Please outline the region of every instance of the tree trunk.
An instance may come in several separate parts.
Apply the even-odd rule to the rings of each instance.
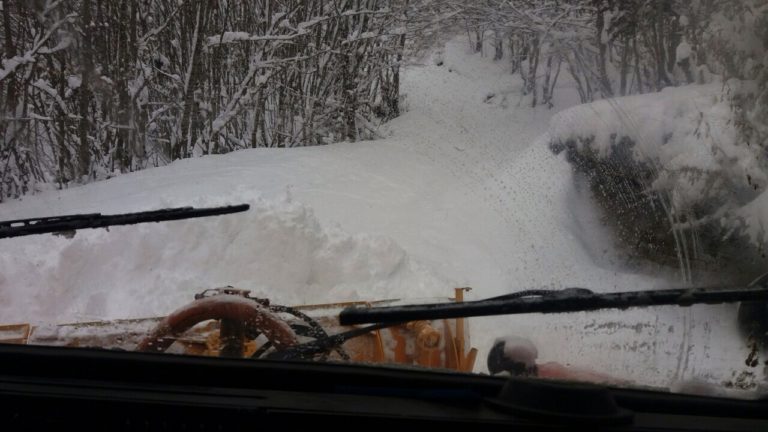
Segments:
[[[185,78],[183,112],[180,127],[180,137],[173,150],[172,159],[178,159],[187,157],[192,150],[191,147],[194,142],[195,130],[195,122],[193,121],[197,116],[198,108],[194,96],[198,81],[202,64],[202,52],[201,46],[205,31],[204,21],[207,10],[204,10],[205,1],[199,1],[195,15],[195,22],[190,49],[188,63],[188,69]]]
[[[630,42],[628,36],[624,38],[621,57],[620,62],[620,95],[624,97],[627,93],[627,80],[629,72],[629,62]]]
[[[498,61],[502,59],[503,57],[504,52],[503,47],[503,39],[500,34],[499,30],[495,30],[495,37],[494,41],[495,51],[494,60]]]
[[[644,93],[644,90],[642,76],[640,68],[640,64],[641,60],[636,35],[633,39],[634,66],[635,74],[635,80],[637,88],[636,93],[640,94]]]
[[[552,68],[552,63],[553,59],[552,55],[548,56],[545,68],[544,81],[542,88],[542,103],[547,105],[550,101],[550,87]]]
[[[605,28],[604,9],[598,6],[596,21],[596,42],[598,46],[599,55],[598,56],[598,71],[600,79],[600,83],[601,91],[605,97],[609,97],[613,96],[612,86],[609,78],[607,74],[606,63],[607,42],[604,36]]]
[[[537,92],[536,77],[539,63],[540,47],[538,37],[534,37],[532,41],[529,59],[530,59],[530,64],[528,74],[529,75],[528,84],[532,99],[531,106],[536,108],[537,104]]]
[[[83,0],[81,6],[81,18],[83,35],[82,42],[82,67],[80,91],[79,122],[78,172],[79,177],[86,177],[90,175],[91,161],[91,157],[89,139],[89,122],[88,113],[91,96],[90,87],[90,82],[93,70],[91,35],[92,24],[90,0]]]
[[[655,20],[654,31],[655,59],[657,74],[657,90],[660,91],[665,86],[671,85],[671,81],[668,76],[666,66],[667,59],[665,55],[663,36],[664,25],[663,21],[664,21],[662,13],[657,13]]]
[[[5,55],[6,58],[12,58],[16,56],[16,50],[14,42],[14,38],[11,25],[10,11],[12,2],[5,1],[3,9],[4,43]],[[16,88],[13,73],[10,73],[4,80],[0,81],[0,98],[2,95],[3,86],[8,90],[6,92],[5,109],[8,114],[13,115],[17,102]]]

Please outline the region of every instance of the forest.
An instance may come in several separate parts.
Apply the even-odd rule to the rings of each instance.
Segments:
[[[63,188],[185,158],[255,147],[297,147],[376,138],[378,125],[400,114],[400,73],[407,61],[450,35],[466,33],[471,47],[480,51],[490,43],[493,57],[523,79],[523,90],[531,106],[554,106],[554,87],[566,75],[573,80],[583,103],[605,98],[661,91],[665,87],[708,82],[749,82],[745,85],[726,87],[744,144],[765,149],[768,130],[765,54],[768,37],[765,0],[411,0],[62,0],[2,1],[0,95],[0,201],[51,187]]]

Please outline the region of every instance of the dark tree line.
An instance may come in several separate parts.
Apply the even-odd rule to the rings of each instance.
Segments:
[[[65,185],[164,164],[176,159],[256,147],[290,147],[369,138],[375,135],[376,123],[399,115],[399,74],[407,39],[424,30],[435,17],[427,0],[86,0],[42,1],[11,0],[2,2],[0,94],[0,200],[23,195],[41,184]]]

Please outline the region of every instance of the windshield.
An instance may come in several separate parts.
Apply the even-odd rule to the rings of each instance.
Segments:
[[[667,306],[410,322],[391,327],[341,326],[337,317],[344,308],[471,301],[531,290],[523,299],[569,288],[584,288],[596,293],[716,286],[767,286],[768,258],[768,0],[518,0],[256,0],[0,1],[0,221],[87,214],[116,215],[154,210],[248,205],[231,214],[91,229],[59,228],[47,233],[0,239],[0,342],[271,359],[293,346],[323,339],[324,347],[300,358],[305,361],[335,361],[596,382],[676,392],[742,398],[764,397],[767,382],[768,303],[758,301],[685,307]],[[364,328],[331,344],[329,336]],[[41,221],[7,223],[12,228]]]

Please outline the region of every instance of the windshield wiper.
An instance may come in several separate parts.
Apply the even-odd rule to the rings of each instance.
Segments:
[[[150,222],[159,222],[222,215],[246,211],[251,207],[247,204],[204,208],[185,207],[164,209],[132,213],[105,215],[98,213],[69,215],[4,221],[0,221],[0,239],[37,234],[49,233],[72,232],[79,229],[94,228],[100,228],[119,225],[126,225]]]
[[[485,316],[536,313],[557,313],[591,311],[603,309],[625,309],[631,307],[642,307],[667,305],[688,306],[695,304],[712,304],[768,300],[768,288],[764,283],[757,286],[673,289],[608,293],[597,293],[581,288],[570,288],[558,291],[550,291],[543,295],[516,296],[515,294],[477,301],[366,308],[352,307],[344,309],[339,315],[340,325],[349,325],[371,323],[387,323]]]

